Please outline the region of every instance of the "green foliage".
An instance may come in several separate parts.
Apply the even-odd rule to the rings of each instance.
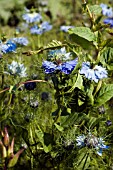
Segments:
[[[83,48],[85,49],[92,48],[90,47],[95,44],[92,43],[96,41],[96,39],[95,34],[89,29],[91,28],[85,27],[77,27],[75,28],[74,28],[70,30],[69,31],[70,37],[75,43],[79,45]]]
[[[96,101],[96,106],[99,106],[105,103],[113,97],[113,84],[107,84],[103,85],[98,94],[95,103]]]
[[[89,6],[89,9],[93,15],[100,15],[102,11],[102,7],[101,9],[100,5],[91,5],[93,6]]]

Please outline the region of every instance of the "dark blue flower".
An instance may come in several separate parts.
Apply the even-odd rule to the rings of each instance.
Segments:
[[[69,61],[59,65],[57,68],[57,69],[66,74],[70,74],[74,69],[77,64],[78,60],[79,59],[74,59],[76,60]]]
[[[111,126],[112,125],[112,121],[111,120],[107,120],[106,123],[107,126]]]
[[[43,67],[46,74],[52,73],[58,70],[59,71],[60,71],[66,74],[70,74],[74,69],[77,64],[78,59],[76,59],[74,60],[65,62],[58,65],[53,63],[53,62],[48,61],[44,61],[42,65],[42,69]]]
[[[49,99],[49,93],[47,92],[42,92],[41,96],[41,100],[46,101],[50,100]]]
[[[103,20],[104,24],[109,24],[111,28],[112,26],[113,28],[113,17],[111,18],[107,18]]]
[[[52,62],[48,61],[44,61],[42,64],[42,68],[43,68],[46,74],[52,73],[56,70],[57,66],[57,65]]]
[[[30,91],[35,89],[36,87],[36,82],[27,82],[29,83],[25,83],[24,86],[26,90],[30,90]]]
[[[1,52],[5,53],[14,52],[15,51],[17,47],[16,44],[11,41],[6,42],[5,44],[1,43],[0,46],[0,48]]]

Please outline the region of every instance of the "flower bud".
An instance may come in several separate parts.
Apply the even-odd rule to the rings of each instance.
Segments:
[[[2,153],[2,158],[6,158],[7,157],[7,153],[6,148],[3,144],[1,140],[0,142]]]
[[[17,162],[20,155],[24,150],[26,148],[23,148],[21,149],[14,155],[12,159],[10,159],[8,164],[8,168],[15,166],[15,165]]]
[[[6,126],[4,129],[4,133],[3,142],[5,146],[8,146],[9,144],[9,136]]]

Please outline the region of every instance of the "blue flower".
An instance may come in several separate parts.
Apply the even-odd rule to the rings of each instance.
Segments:
[[[60,30],[64,32],[67,32],[70,28],[74,28],[74,26],[64,26],[64,25],[60,27]]]
[[[48,22],[44,21],[43,23],[38,26],[37,25],[33,26],[30,30],[31,34],[43,34],[43,33],[52,29],[52,24],[51,26]]]
[[[51,58],[55,59],[66,60],[70,59],[71,52],[70,54],[70,52],[67,53],[65,47],[63,47],[63,48],[55,50],[53,50],[49,51],[48,56],[48,58],[52,59]]]
[[[16,61],[12,61],[12,63],[10,64],[8,64],[8,72],[5,72],[10,74],[13,75],[17,75],[21,77],[26,77],[27,76],[26,71],[26,67],[25,69],[24,64],[17,63]]]
[[[85,135],[81,135],[77,137],[76,140],[77,144],[75,144],[79,147],[81,147],[85,146],[85,141],[84,143],[86,136]]]
[[[70,74],[74,69],[77,64],[78,60],[79,59],[75,59],[75,60],[65,62],[65,63],[60,64],[57,68],[57,69],[66,74]]]
[[[2,42],[0,45],[0,50],[2,53],[6,53],[13,52],[15,51],[17,47],[15,43],[11,41],[9,41],[3,44]]]
[[[25,46],[27,46],[29,42],[27,38],[23,37],[15,37],[17,38],[13,38],[10,40],[17,44]]]
[[[27,13],[22,16],[22,17],[26,22],[27,23],[32,23],[41,21],[42,17],[39,13],[34,12],[32,13]]]
[[[77,59],[70,61],[57,65],[57,62],[55,65],[53,62],[49,61],[44,61],[42,65],[42,67],[47,75],[48,74],[55,72],[56,70],[57,72],[57,70],[62,72],[66,74],[70,74],[74,69],[77,64],[78,59],[77,61]]]
[[[98,82],[98,81],[104,78],[107,78],[107,73],[106,69],[102,67],[97,65],[95,66],[93,67],[95,68],[91,68],[90,62],[83,62],[82,65],[82,69],[81,67],[80,74],[86,75],[85,76],[87,79],[95,81],[97,84]]]
[[[102,3],[103,4],[100,4],[101,9],[102,7],[102,14],[108,17],[113,17],[113,12],[112,8],[108,7],[107,5]]]
[[[33,28],[32,26],[30,30],[31,34],[39,34],[37,35],[43,34],[43,30],[41,29],[36,25],[33,26]]]
[[[44,70],[46,74],[52,73],[56,70],[57,66],[57,65],[52,62],[48,61],[44,61],[42,65],[42,67]]]
[[[91,147],[95,148],[96,152],[99,156],[102,156],[102,153],[103,149],[107,149],[110,147],[104,144],[105,142],[102,137],[97,137],[93,135],[90,133],[86,134],[88,135],[84,135],[84,134],[77,137],[76,140],[77,143],[75,144],[79,147],[85,147],[85,146],[89,147],[93,148]]]
[[[112,26],[113,28],[113,16],[112,18],[108,18],[104,19],[103,23],[104,21],[104,24],[109,24],[111,28]]]

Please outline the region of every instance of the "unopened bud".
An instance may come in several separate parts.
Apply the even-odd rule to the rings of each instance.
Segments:
[[[7,156],[7,152],[6,148],[3,144],[1,140],[0,143],[0,144],[2,152],[2,158],[6,158]]]
[[[24,150],[26,148],[23,148],[21,149],[14,155],[12,159],[10,159],[8,164],[8,168],[15,166],[15,165],[17,162],[20,155]]]
[[[8,146],[9,144],[9,136],[6,126],[4,129],[4,133],[3,142],[5,146]]]

